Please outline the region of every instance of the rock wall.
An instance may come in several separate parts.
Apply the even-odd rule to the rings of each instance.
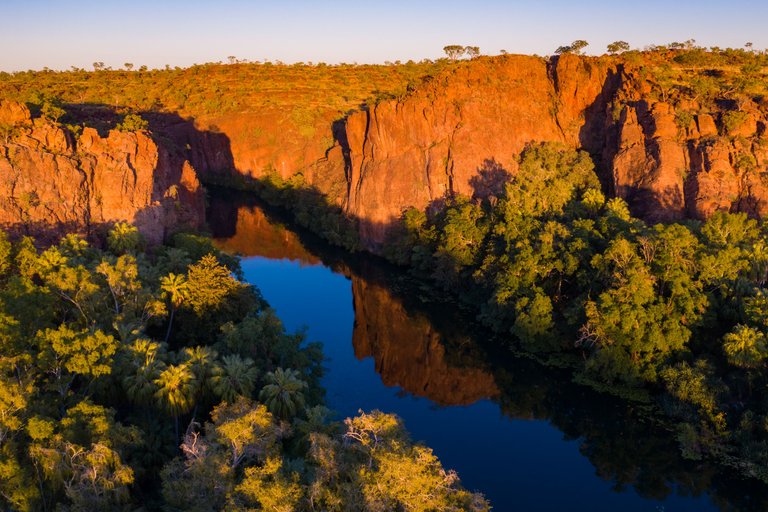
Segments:
[[[85,128],[77,139],[60,126],[40,118],[32,119],[25,106],[4,101],[0,105],[0,123],[8,131],[0,141],[0,226],[10,231],[54,238],[65,232],[76,231],[87,233],[97,226],[118,221],[135,223],[150,243],[160,242],[168,231],[184,224],[197,227],[204,223],[204,192],[192,166],[159,145],[145,132],[111,132],[104,138],[91,128]]]
[[[563,56],[553,64],[538,57],[510,56],[472,62],[433,82],[403,100],[380,103],[369,110],[352,115],[347,123],[350,159],[349,192],[346,208],[349,214],[361,219],[361,235],[370,248],[376,249],[385,239],[386,231],[408,206],[422,207],[447,195],[456,193],[471,196],[478,192],[477,179],[481,173],[514,173],[518,156],[527,144],[537,141],[555,141],[570,145],[597,148],[605,138],[605,125],[594,121],[596,115],[603,116],[614,86],[616,69],[603,62],[586,60],[571,56]]]
[[[652,222],[705,217],[718,210],[744,211],[756,217],[768,213],[768,141],[765,105],[728,100],[708,110],[690,97],[667,98],[647,71],[618,57],[599,58],[565,55],[551,59],[508,55],[457,63],[400,98],[384,101],[343,116],[319,106],[310,111],[270,109],[186,118],[167,113],[148,113],[153,131],[163,143],[159,146],[145,134],[110,133],[105,139],[87,129],[77,144],[61,130],[6,107],[6,115],[23,117],[26,133],[3,146],[4,223],[35,219],[56,222],[99,222],[142,215],[154,219],[174,215],[164,194],[173,186],[197,202],[192,167],[204,182],[248,181],[274,175],[315,188],[359,222],[363,245],[376,253],[386,241],[387,233],[407,207],[424,208],[454,193],[479,197],[493,192],[516,168],[520,152],[530,143],[552,141],[591,152],[606,192],[626,199],[634,213]],[[27,205],[31,188],[40,188],[44,201],[61,198],[52,208]]]
[[[726,129],[720,113],[717,120],[705,113],[694,117],[689,126],[680,126],[688,116],[679,116],[672,104],[655,99],[648,81],[619,61],[565,55],[551,61],[517,56],[482,60],[462,68],[401,101],[386,102],[351,116],[346,124],[350,158],[346,211],[361,220],[361,236],[369,248],[375,250],[385,241],[387,229],[409,205],[422,208],[448,194],[480,195],[479,178],[495,170],[514,174],[518,155],[529,142],[555,141],[591,152],[606,190],[627,200],[633,212],[651,222],[677,220],[685,217],[704,218],[717,210],[744,211],[758,217],[768,213],[768,192],[763,177],[768,171],[768,142],[765,115],[752,104],[741,107],[747,110],[740,125]],[[698,105],[683,105],[685,112],[697,110]]]
[[[740,123],[725,122],[726,111],[705,112],[695,100],[665,99],[647,73],[617,58],[599,58],[564,55],[549,60],[530,56],[485,57],[458,64],[402,98],[384,101],[335,121],[331,115],[318,115],[315,126],[303,135],[275,113],[248,113],[196,120],[194,129],[182,126],[170,130],[171,137],[189,147],[188,158],[212,182],[225,171],[256,180],[271,172],[285,179],[302,173],[305,186],[317,188],[350,216],[360,220],[360,235],[366,247],[376,252],[386,240],[387,232],[408,206],[423,208],[453,193],[479,197],[490,192],[489,183],[515,172],[519,153],[530,143],[552,141],[591,152],[606,192],[626,199],[633,213],[652,222],[705,217],[717,210],[744,211],[756,217],[768,212],[768,193],[763,176],[768,174],[768,141],[765,112],[749,101],[739,106]]]

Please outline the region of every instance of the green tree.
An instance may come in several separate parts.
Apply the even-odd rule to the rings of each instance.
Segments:
[[[262,466],[245,468],[243,480],[235,489],[237,495],[235,499],[239,505],[258,505],[261,510],[268,510],[276,512],[290,512],[298,509],[303,496],[303,489],[299,482],[299,474],[295,472],[289,472],[284,469],[284,464],[281,458],[274,457],[267,459]]]
[[[460,58],[466,51],[464,46],[460,45],[446,45],[443,49],[447,56],[450,60],[454,61]]]
[[[768,357],[768,345],[763,333],[754,328],[743,325],[737,325],[732,332],[725,335],[723,339],[723,349],[728,359],[729,363],[735,366],[743,368],[751,369],[759,367]]]
[[[56,124],[66,113],[63,107],[63,104],[60,98],[51,96],[46,96],[43,101],[40,108],[40,112],[42,116]]]
[[[225,446],[228,453],[229,466],[234,469],[241,465],[245,461],[265,462],[269,456],[276,455],[278,448],[277,444],[284,433],[271,414],[264,405],[257,405],[247,398],[241,397],[231,404],[223,403],[214,409],[211,415],[217,440]]]
[[[218,310],[224,307],[234,294],[245,287],[233,277],[229,269],[222,265],[212,253],[202,257],[200,261],[190,266],[187,275],[187,290],[186,306],[190,308],[199,316]]]
[[[235,401],[238,396],[250,397],[254,390],[256,381],[258,374],[258,370],[253,366],[253,361],[247,358],[243,359],[239,356],[235,354],[222,357],[222,365],[218,368],[211,380],[211,386],[215,394],[225,401],[231,403]]]
[[[307,383],[300,379],[297,370],[278,368],[273,372],[266,373],[266,379],[268,383],[259,393],[259,399],[265,403],[271,413],[282,419],[291,419],[303,410],[305,402],[303,390],[307,388]]]
[[[184,275],[171,273],[162,278],[160,282],[160,288],[166,297],[170,304],[170,316],[165,336],[165,342],[167,343],[171,333],[175,312],[189,296],[189,289],[188,284]]]
[[[138,114],[129,114],[124,117],[122,121],[116,125],[116,130],[123,132],[128,132],[147,131],[149,128],[149,122],[143,118]]]
[[[139,251],[143,243],[141,235],[136,227],[126,222],[117,222],[108,233],[107,244],[110,251],[118,255],[129,253],[134,254]]]
[[[60,441],[49,447],[33,446],[31,450],[32,455],[47,478],[63,486],[67,497],[72,503],[71,510],[83,512],[91,510],[114,510],[120,508],[130,501],[130,486],[134,480],[133,470],[121,461],[119,454],[105,445],[98,443],[85,447],[66,441]]]
[[[576,40],[569,45],[563,46],[558,47],[555,51],[556,54],[564,54],[568,53],[581,54],[583,49],[587,47],[590,44],[584,40]]]
[[[619,40],[621,41],[616,41],[611,43],[607,46],[607,50],[609,54],[614,54],[621,53],[630,49],[629,43]]]
[[[12,244],[10,242],[5,232],[0,231],[0,279],[7,275],[13,262]]]
[[[155,398],[159,406],[174,418],[177,440],[179,436],[178,420],[180,415],[190,412],[195,404],[194,400],[196,395],[198,383],[193,372],[185,363],[178,365],[170,365],[162,371],[154,382],[157,387]]]
[[[122,384],[129,400],[133,403],[139,405],[149,405],[156,396],[160,389],[159,384],[161,375],[166,368],[165,362],[161,360],[151,360],[136,368],[122,379]]]
[[[464,52],[472,59],[478,57],[480,54],[480,48],[477,46],[467,46],[464,48]]]
[[[38,333],[37,344],[40,350],[39,363],[44,370],[54,377],[53,387],[64,398],[78,375],[88,378],[90,382],[97,377],[110,374],[112,370],[113,358],[118,348],[118,343],[111,335],[107,335],[100,330],[92,331],[87,329],[79,331],[73,330],[66,325],[62,325],[57,329],[47,329]]]
[[[96,272],[104,276],[106,282],[114,303],[115,315],[119,315],[127,302],[136,296],[137,292],[141,289],[141,285],[138,279],[139,272],[135,257],[132,255],[128,254],[119,256],[117,259],[112,261],[105,259],[96,267]]]

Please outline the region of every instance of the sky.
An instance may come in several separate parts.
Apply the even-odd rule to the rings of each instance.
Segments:
[[[429,0],[329,1],[286,0],[271,2],[256,0],[0,0],[0,71],[50,68],[67,70],[72,66],[90,68],[97,60],[117,69],[127,62],[151,67],[180,66],[227,60],[228,55],[252,61],[377,63],[440,58],[445,44],[478,45],[482,54],[498,54],[502,49],[512,53],[550,55],[557,47],[582,38],[590,43],[586,53],[601,54],[610,41],[625,40],[634,48],[692,39],[702,46],[741,47],[750,40],[758,50],[768,48],[768,0],[652,0],[642,1],[569,0],[530,1],[510,0]]]

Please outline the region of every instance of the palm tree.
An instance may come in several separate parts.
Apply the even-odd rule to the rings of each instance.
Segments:
[[[158,386],[156,382],[167,366],[160,360],[151,360],[145,365],[139,366],[134,373],[130,374],[123,378],[122,383],[128,398],[133,403],[143,405],[151,403],[152,399],[158,391]]]
[[[181,273],[185,272],[188,267],[192,262],[186,252],[177,248],[165,248],[158,260],[158,267],[168,272],[177,272]]]
[[[112,252],[118,255],[129,253],[135,253],[141,245],[141,235],[136,227],[126,222],[117,222],[108,233],[107,245]]]
[[[160,287],[164,294],[169,299],[171,306],[171,311],[165,339],[166,344],[170,336],[172,326],[175,312],[187,298],[189,293],[188,284],[184,275],[180,274],[171,273],[161,279]]]
[[[113,321],[113,327],[117,333],[120,340],[125,344],[131,343],[133,341],[141,334],[143,327],[142,323],[138,321],[118,320]]]
[[[194,375],[197,382],[197,397],[199,401],[207,390],[210,388],[213,377],[218,374],[219,368],[217,361],[217,352],[208,346],[185,347],[181,354],[182,361],[188,366]]]
[[[178,439],[178,419],[179,415],[188,413],[192,409],[197,388],[197,383],[194,374],[186,364],[168,366],[158,377],[154,382],[158,387],[154,395],[160,407],[174,417],[176,432],[176,436]]]
[[[147,338],[137,338],[129,346],[127,351],[130,359],[130,363],[136,368],[148,365],[157,359],[162,358],[165,352],[165,345],[151,340]]]
[[[212,380],[212,389],[222,400],[233,403],[238,395],[249,397],[253,393],[254,387],[258,372],[254,366],[252,360],[248,358],[243,359],[238,355],[230,355],[222,358],[223,366],[219,368],[217,373]]]
[[[764,334],[757,329],[744,325],[737,325],[732,332],[725,335],[723,339],[723,348],[730,363],[735,366],[743,368],[750,369],[759,367],[768,356],[768,345]]]
[[[288,419],[293,416],[304,407],[305,400],[302,390],[307,388],[307,383],[299,379],[299,373],[295,370],[291,369],[285,370],[281,368],[277,368],[274,372],[270,372],[265,376],[269,383],[260,391],[259,398],[274,415],[283,419]]]

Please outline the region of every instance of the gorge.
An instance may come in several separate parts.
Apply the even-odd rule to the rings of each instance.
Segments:
[[[514,55],[379,66],[215,64],[163,70],[0,73],[0,226],[8,233],[9,283],[24,282],[24,293],[9,287],[4,298],[11,305],[39,287],[67,305],[50,313],[93,330],[97,320],[122,338],[133,339],[118,298],[147,287],[131,304],[158,296],[135,311],[143,328],[178,351],[167,356],[169,369],[192,367],[191,344],[203,342],[252,363],[268,353],[257,379],[265,388],[296,379],[281,350],[287,350],[318,408],[324,386],[328,405],[350,418],[361,408],[389,408],[451,468],[458,468],[467,490],[484,492],[504,509],[513,506],[496,462],[481,468],[477,457],[494,450],[496,440],[525,433],[518,420],[533,420],[528,433],[579,468],[578,481],[601,495],[598,506],[642,509],[652,503],[678,510],[764,508],[768,465],[768,407],[762,398],[768,358],[768,238],[762,219],[768,210],[768,105],[763,52],[664,48],[591,58],[566,52],[550,58]],[[204,281],[213,270],[224,280],[242,277],[259,287],[291,331],[317,312],[291,302],[304,291],[317,292],[330,369],[321,386],[318,348],[297,334],[274,335],[275,346],[259,345],[272,314],[258,292],[246,300],[234,293],[212,322],[175,287],[191,272]],[[272,414],[295,422],[283,446],[310,458],[303,485],[318,476],[312,457],[329,446],[346,458],[349,438],[289,437],[318,418],[273,406]],[[455,429],[489,428],[479,452],[438,428],[436,410],[453,419]],[[484,509],[482,498],[454,486],[453,474],[433,465],[450,484],[446,499]],[[253,201],[254,193],[341,250],[332,250]],[[99,298],[102,291],[111,310],[89,318],[78,302],[79,293]],[[164,492],[183,503],[185,473],[177,459],[163,484],[181,486]],[[199,388],[203,410],[218,422],[212,388]],[[290,491],[288,462],[267,476]],[[166,407],[179,438],[179,419],[197,408]],[[235,463],[226,500],[242,499]],[[344,422],[349,437],[368,416]],[[93,252],[83,247],[70,233],[79,233],[94,244]],[[209,377],[219,384],[230,357]],[[210,228],[218,248],[195,233]],[[614,496],[606,483],[634,491]],[[265,458],[249,475],[272,469]],[[340,376],[346,370],[359,381],[351,386]],[[116,282],[121,267],[134,282]],[[77,282],[88,270],[101,277]],[[250,312],[227,319],[247,303]],[[567,503],[554,500],[545,505],[553,510]],[[525,482],[524,463],[513,470]],[[542,503],[528,495],[529,508]]]

